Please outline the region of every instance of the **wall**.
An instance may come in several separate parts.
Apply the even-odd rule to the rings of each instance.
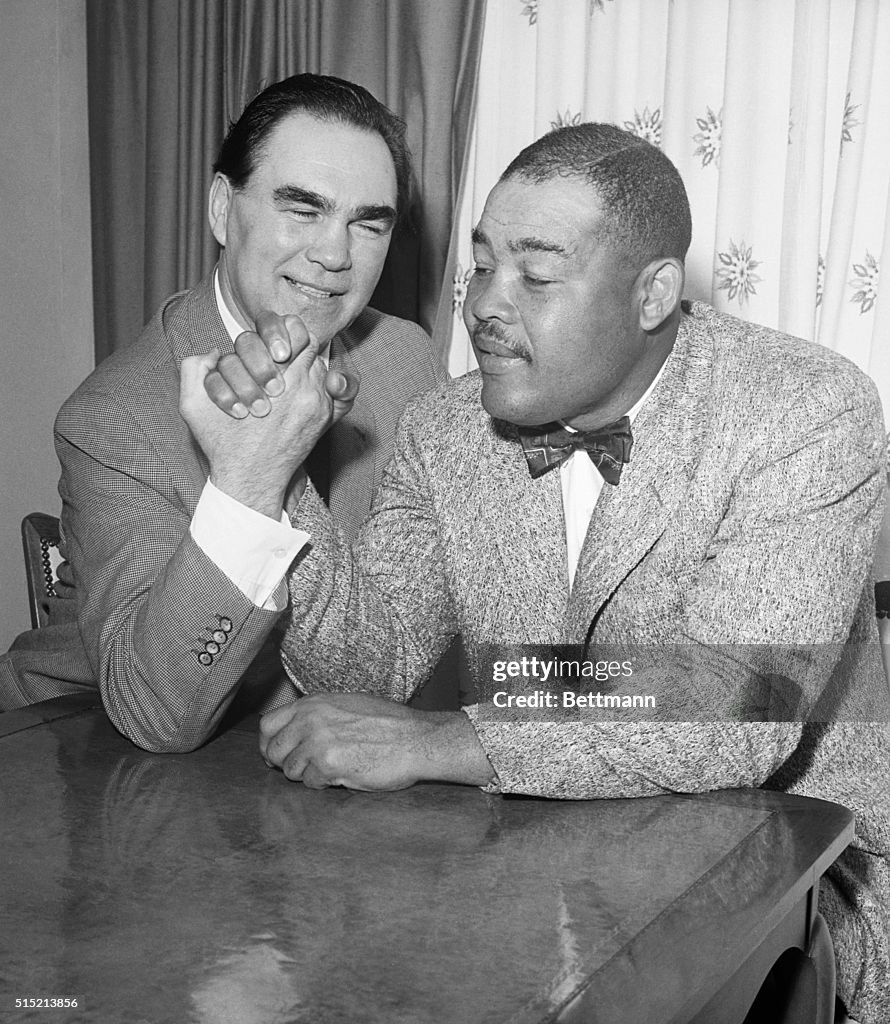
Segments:
[[[85,0],[0,0],[0,152],[3,161],[0,182],[0,398],[0,650],[5,650],[18,632],[30,625],[18,524],[26,513],[39,510],[59,514],[58,467],[52,445],[52,423],[59,405],[93,367],[92,296],[86,82]]]

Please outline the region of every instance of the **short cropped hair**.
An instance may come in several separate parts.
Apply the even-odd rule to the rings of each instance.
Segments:
[[[261,156],[266,142],[277,125],[289,115],[304,112],[322,121],[341,122],[362,130],[379,134],[387,145],[394,163],[397,187],[397,209],[401,216],[408,207],[412,173],[410,155],[405,138],[406,125],[403,121],[361,86],[335,77],[305,73],[292,76],[267,87],[250,102],[236,121],[231,123],[213,167],[214,172],[224,174],[236,189],[243,189]]]
[[[610,124],[584,123],[555,129],[525,148],[510,164],[500,180],[521,178],[540,183],[562,176],[587,182],[595,191],[603,207],[605,241],[630,264],[640,269],[655,259],[669,257],[684,260],[691,240],[691,216],[687,194],[678,170],[658,148],[641,138]]]

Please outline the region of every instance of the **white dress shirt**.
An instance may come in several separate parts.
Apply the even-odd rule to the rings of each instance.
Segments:
[[[287,603],[287,591],[284,578],[290,564],[309,539],[309,534],[292,528],[284,509],[278,522],[244,505],[218,489],[208,480],[203,490],[190,525],[191,536],[207,556],[256,606],[275,611],[283,610]],[[244,331],[227,306],[220,288],[217,269],[214,275],[214,288],[217,305],[224,324],[233,341]]]
[[[567,562],[570,590],[573,584],[580,556],[594,508],[602,490],[604,479],[586,452],[581,450],[575,452],[559,467],[566,530]],[[651,394],[664,369],[664,363],[644,394],[627,414],[632,424],[637,414]],[[574,429],[563,423],[570,432]]]

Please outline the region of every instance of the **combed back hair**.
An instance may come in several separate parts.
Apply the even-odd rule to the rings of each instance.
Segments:
[[[322,121],[343,123],[381,136],[389,149],[394,163],[397,186],[397,208],[400,215],[407,209],[411,184],[411,160],[405,137],[405,123],[361,86],[335,77],[306,73],[292,76],[267,87],[250,102],[237,120],[231,123],[213,167],[214,171],[225,175],[236,190],[244,188],[263,153],[266,142],[277,125],[289,115],[304,112]]]
[[[508,166],[500,180],[521,178],[540,183],[560,177],[579,179],[594,188],[602,206],[604,238],[629,265],[640,269],[653,260],[664,257],[685,258],[691,239],[691,216],[687,194],[677,169],[659,149],[641,138],[610,124],[585,123],[555,129],[525,148]]]

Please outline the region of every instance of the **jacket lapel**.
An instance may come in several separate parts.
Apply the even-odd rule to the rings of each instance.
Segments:
[[[165,327],[172,342],[172,346],[178,367],[186,356],[206,353],[217,347],[222,354],[234,352],[234,344],[227,331],[217,306],[214,288],[215,269],[185,296],[184,316],[177,312]]]
[[[336,466],[335,452],[344,456],[361,454],[367,446],[367,438],[373,437],[376,431],[376,423],[373,408],[368,399],[367,389],[360,386],[354,404],[348,414],[331,428],[328,434],[332,453],[332,463]],[[361,381],[362,376],[361,370],[357,364],[356,353],[350,350],[341,335],[334,337],[331,343],[329,364],[331,369],[349,373]]]
[[[174,394],[178,393],[180,367],[183,359],[189,356],[207,353],[215,348],[222,353],[234,352],[234,345],[227,331],[217,306],[214,289],[214,270],[193,289],[185,294],[183,303],[171,312],[165,310],[163,326],[174,358],[176,379],[170,383]],[[169,464],[174,467],[173,472],[181,477],[180,485],[186,505],[194,509],[209,473],[209,465],[203,452],[173,405],[174,421],[173,440],[168,437],[165,443],[171,445]]]
[[[501,612],[499,616],[517,642],[551,642],[562,633],[568,593],[565,530],[559,474],[553,471],[536,480],[531,478],[515,427],[493,422],[486,417],[489,426],[484,457],[480,458],[477,476],[478,485],[470,497],[471,513],[478,528],[478,554],[483,564],[495,565],[500,576],[497,586]],[[499,511],[492,516],[492,505]]]
[[[605,484],[592,516],[582,550],[567,613],[567,627],[576,643],[585,640],[588,629],[612,594],[661,536],[695,472],[707,420],[711,389],[712,355],[710,342],[705,326],[684,315],[674,348],[658,383],[633,423],[634,447],[618,488]]]

